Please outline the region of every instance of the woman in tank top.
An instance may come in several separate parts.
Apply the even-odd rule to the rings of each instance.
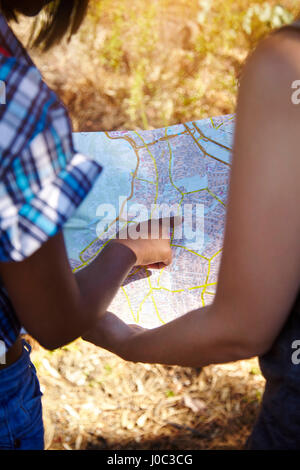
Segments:
[[[127,327],[111,313],[104,315],[95,328],[85,338],[112,351],[129,361],[200,367],[214,363],[223,363],[258,356],[266,384],[260,414],[246,445],[246,449],[300,449],[300,183],[300,20],[277,31],[261,43],[247,61],[240,84],[232,166],[224,245],[216,295],[212,305],[192,311],[178,319],[153,330],[135,329]]]

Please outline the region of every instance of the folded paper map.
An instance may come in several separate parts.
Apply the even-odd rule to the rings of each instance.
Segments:
[[[105,168],[87,197],[64,227],[64,233],[68,255],[73,271],[82,269],[95,258],[115,233],[126,226],[134,232],[139,221],[170,215],[183,215],[184,221],[170,233],[174,260],[171,265],[160,270],[136,268],[131,272],[108,309],[128,323],[136,323],[148,328],[153,328],[171,320],[191,310],[211,303],[215,293],[222,248],[234,126],[234,115],[228,115],[154,130],[81,133],[73,134],[77,152],[90,156]]]

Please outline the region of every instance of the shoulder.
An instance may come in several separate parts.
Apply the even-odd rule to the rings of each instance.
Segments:
[[[291,25],[282,28],[271,34],[259,44],[255,50],[249,55],[244,71],[254,75],[252,78],[262,79],[268,82],[272,90],[272,83],[283,82],[293,76],[295,79],[295,74],[300,72],[300,27],[294,27]]]
[[[252,99],[253,105],[255,97],[255,107],[258,111],[264,107],[270,111],[282,115],[283,112],[290,113],[290,118],[300,122],[300,106],[293,106],[292,97],[298,82],[298,89],[300,84],[299,80],[300,76],[300,28],[285,27],[272,34],[261,42],[257,47],[249,56],[244,67],[241,78],[239,98],[241,103],[249,103]]]
[[[69,121],[68,116],[64,107],[54,92],[45,83],[40,73],[36,67],[26,63],[13,57],[7,58],[1,55],[0,62],[0,79],[5,90],[5,103],[0,106],[0,145],[1,167],[6,164],[5,160],[8,155],[12,156],[19,155],[23,150],[38,134],[51,125],[54,125],[59,120],[64,123],[68,133],[70,133]]]

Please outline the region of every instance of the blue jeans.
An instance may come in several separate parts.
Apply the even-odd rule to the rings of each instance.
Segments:
[[[30,362],[30,356],[31,346],[23,339],[23,351],[22,355],[16,362],[4,369],[0,370],[0,450],[7,449],[32,450],[44,450],[44,432],[42,414],[41,394],[39,383],[34,365]]]

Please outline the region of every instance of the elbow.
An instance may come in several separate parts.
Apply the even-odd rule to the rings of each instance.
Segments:
[[[33,338],[35,338],[44,349],[51,351],[58,349],[70,343],[80,337],[87,329],[91,327],[90,323],[86,321],[86,318],[75,318],[73,315],[73,322],[70,322],[67,318],[62,316],[62,321],[54,323],[47,322],[43,323],[39,323],[34,331],[29,329],[27,330]]]
[[[41,347],[49,351],[53,351],[62,347],[71,342],[73,340],[65,341],[64,341],[59,338],[52,338],[48,336],[47,337],[43,337],[39,336],[34,338],[37,340]]]
[[[63,342],[51,341],[48,340],[44,341],[38,340],[39,343],[41,347],[49,351],[53,351],[62,347],[66,345],[68,343]]]
[[[40,346],[49,351],[53,351],[62,347],[68,344],[78,338],[81,334],[76,334],[70,335],[70,333],[63,331],[51,331],[40,331],[36,333],[28,331],[34,339],[40,344]]]
[[[268,352],[272,344],[268,341],[264,339],[257,339],[245,338],[241,339],[241,336],[238,341],[232,341],[232,352],[233,360],[235,361],[249,359],[257,356],[261,356]]]
[[[225,359],[223,362],[229,362],[248,359],[266,354],[273,345],[276,335],[271,321],[261,315],[260,307],[255,307],[247,300],[241,300],[236,297],[233,302],[231,298],[219,298],[212,304],[213,308],[212,312],[210,316],[214,313],[213,324],[216,334],[216,343],[220,348]]]

